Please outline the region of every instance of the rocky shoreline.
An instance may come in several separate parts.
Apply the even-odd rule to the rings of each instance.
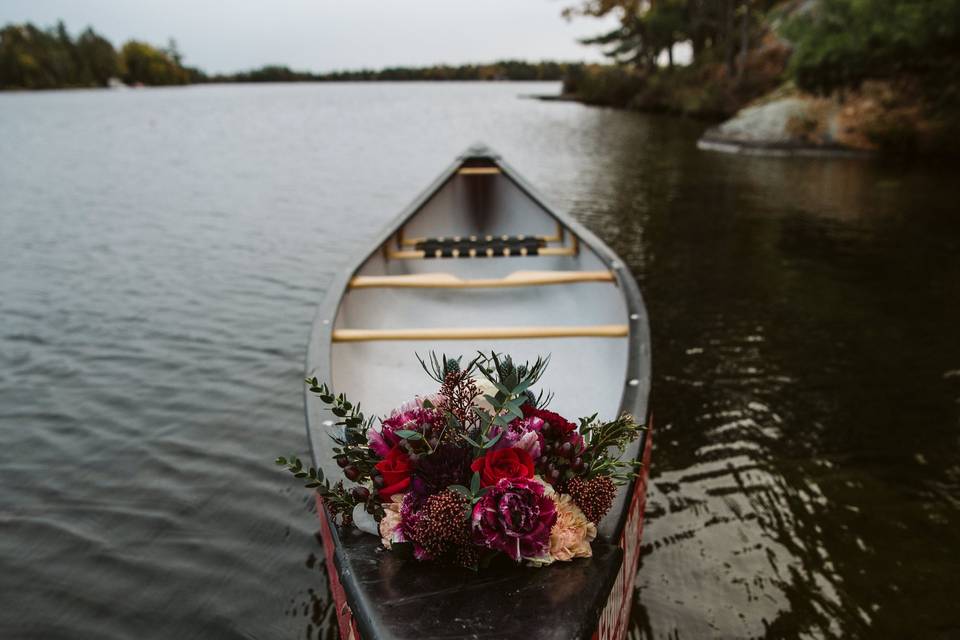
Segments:
[[[756,155],[789,156],[793,155],[816,156],[830,155],[859,156],[875,155],[877,149],[857,131],[856,127],[845,122],[843,106],[819,98],[793,96],[770,100],[744,108],[732,118],[707,130],[698,142],[698,148],[715,151]]]
[[[786,155],[871,155],[887,153],[956,156],[958,152],[954,145],[957,114],[949,110],[937,110],[915,81],[902,80],[866,81],[858,88],[823,96],[806,94],[789,87],[781,88],[743,108],[728,120],[707,130],[697,144],[702,148],[743,153]]]

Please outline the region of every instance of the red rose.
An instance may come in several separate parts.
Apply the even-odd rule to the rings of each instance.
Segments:
[[[409,457],[400,446],[396,444],[388,453],[386,457],[374,466],[383,477],[384,485],[378,492],[382,500],[389,500],[392,495],[406,491],[410,484],[413,467]]]
[[[481,486],[493,486],[502,478],[514,479],[523,478],[532,478],[534,474],[534,462],[530,455],[525,450],[514,448],[507,448],[487,453],[482,457],[475,459],[471,465],[471,469],[481,474]]]
[[[525,418],[534,417],[539,418],[545,422],[551,424],[554,428],[559,430],[561,434],[565,435],[577,429],[577,425],[569,421],[560,415],[554,412],[537,408],[528,402],[521,407]]]

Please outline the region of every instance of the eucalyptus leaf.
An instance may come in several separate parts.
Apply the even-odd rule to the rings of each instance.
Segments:
[[[495,445],[499,440],[502,436],[504,432],[502,430],[500,433],[485,442],[482,447],[484,449],[488,449]]]
[[[451,490],[468,498],[472,498],[472,493],[468,487],[461,485],[451,485],[447,487],[450,491]]]
[[[514,389],[514,394],[518,395],[523,393],[534,383],[534,379],[528,378],[519,383]]]
[[[524,418],[521,408],[523,400],[517,399],[519,400],[512,401],[505,404],[504,407],[509,413],[515,416],[520,419]]]
[[[456,415],[449,411],[445,411],[445,415],[449,425],[453,428],[458,430],[462,430],[462,425],[460,421],[456,416]]]
[[[510,389],[501,382],[490,380],[493,384],[499,391],[507,396],[509,396],[511,393]]]
[[[471,480],[471,485],[470,490],[471,494],[477,494],[480,488],[481,478],[479,472],[475,472]]]

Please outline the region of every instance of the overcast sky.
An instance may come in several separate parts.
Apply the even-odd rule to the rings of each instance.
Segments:
[[[312,71],[442,63],[486,62],[504,58],[574,60],[601,60],[597,48],[580,45],[576,39],[612,28],[613,21],[581,18],[568,22],[560,16],[562,9],[576,0],[0,0],[0,24],[28,21],[47,27],[62,18],[73,35],[89,25],[117,45],[132,37],[161,45],[175,37],[186,63],[211,72],[235,71],[275,63]]]

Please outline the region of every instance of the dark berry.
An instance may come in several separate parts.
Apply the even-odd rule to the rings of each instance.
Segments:
[[[347,456],[337,456],[335,459],[339,467],[344,468],[350,463],[346,457]]]
[[[356,481],[360,477],[361,473],[359,469],[352,465],[350,465],[344,468],[344,474],[348,479],[352,481]]]
[[[359,502],[364,502],[368,499],[370,495],[370,491],[365,487],[361,486],[357,486],[351,490],[352,496]]]

